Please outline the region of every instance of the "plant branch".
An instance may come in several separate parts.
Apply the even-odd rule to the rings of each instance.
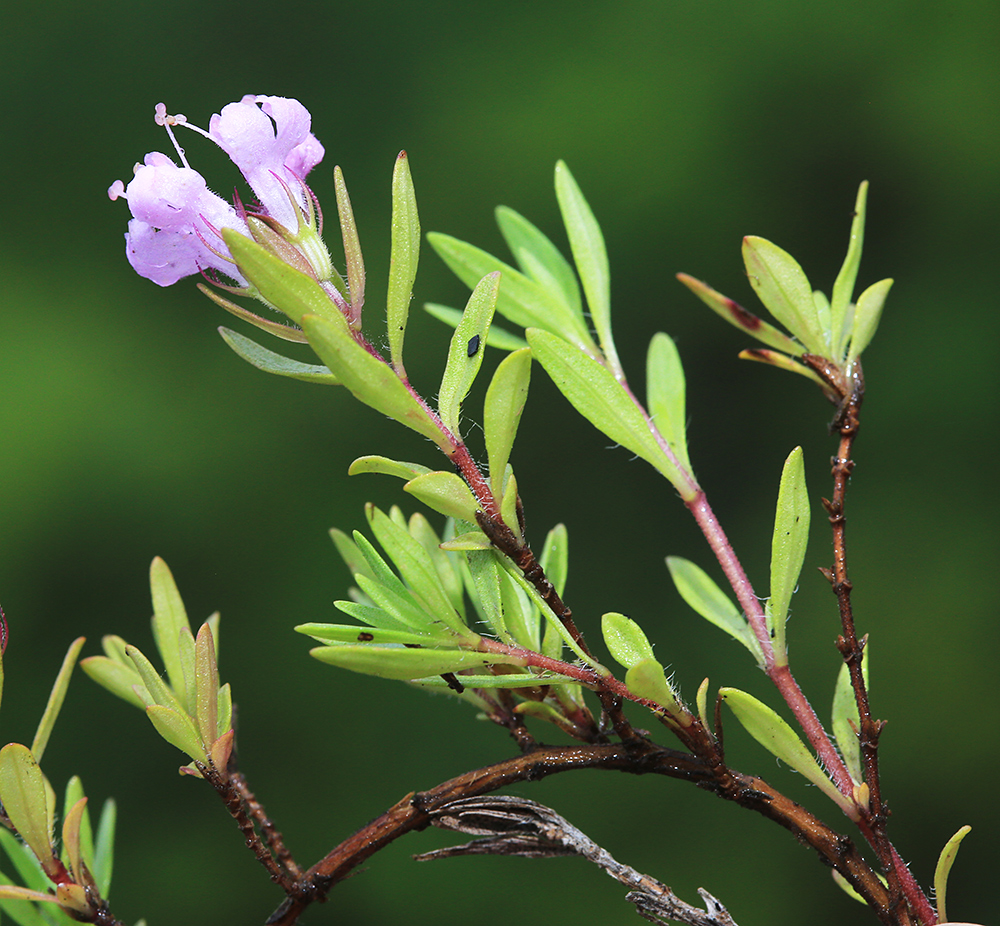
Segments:
[[[699,889],[708,909],[702,910],[683,902],[666,885],[617,861],[604,849],[550,808],[536,802],[512,796],[463,798],[441,807],[431,816],[433,826],[482,837],[464,845],[445,848],[417,855],[414,859],[422,861],[478,854],[510,855],[534,858],[580,855],[599,867],[613,878],[631,889],[626,899],[635,904],[640,915],[653,922],[675,921],[693,926],[738,926],[719,901],[703,890]]]

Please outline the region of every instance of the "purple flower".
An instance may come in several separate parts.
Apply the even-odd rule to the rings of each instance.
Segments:
[[[163,103],[156,106],[156,122],[166,128],[182,163],[179,167],[171,158],[157,151],[146,155],[143,164],[135,164],[134,177],[127,187],[118,180],[107,191],[112,200],[125,196],[133,216],[126,234],[126,254],[133,268],[141,275],[165,287],[187,276],[210,270],[220,271],[242,286],[248,285],[235,267],[220,235],[221,228],[234,228],[247,236],[251,234],[242,205],[233,206],[209,190],[203,177],[187,163],[183,150],[175,140],[171,126],[184,125],[211,140],[226,152],[241,171],[259,203],[249,214],[258,217],[293,245],[304,239],[317,239],[312,196],[303,179],[322,158],[325,150],[310,130],[311,116],[299,101],[278,97],[249,95],[212,116],[208,132],[189,124],[183,115],[169,116]],[[317,277],[323,280],[332,268],[315,267]],[[308,250],[315,263],[315,247]]]

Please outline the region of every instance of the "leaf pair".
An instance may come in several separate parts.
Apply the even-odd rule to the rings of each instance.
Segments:
[[[187,754],[193,760],[225,772],[233,742],[231,690],[228,684],[220,686],[217,665],[217,639],[219,616],[214,614],[200,628],[197,637],[192,634],[184,605],[169,569],[161,558],[155,558],[150,569],[150,580],[154,610],[152,625],[155,642],[166,670],[167,680],[163,680],[143,652],[114,635],[105,636],[101,642],[106,655],[90,657],[81,661],[81,667],[94,680],[120,698],[144,710],[157,731],[165,740]],[[197,769],[190,765],[182,771],[198,775]]]

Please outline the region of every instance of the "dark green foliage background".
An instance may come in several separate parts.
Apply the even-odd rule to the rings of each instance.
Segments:
[[[65,646],[81,632],[93,654],[103,632],[117,632],[149,650],[147,564],[158,553],[171,564],[194,619],[222,610],[222,670],[239,703],[241,764],[300,859],[307,863],[408,792],[512,754],[512,743],[455,702],[332,670],[310,659],[293,623],[329,619],[348,582],[325,530],[361,526],[364,500],[414,507],[391,479],[345,476],[351,459],[375,451],[437,465],[432,447],[334,391],[267,377],[236,359],[213,330],[229,321],[188,283],[164,291],[132,274],[121,251],[127,209],[104,194],[146,152],[168,144],[151,118],[157,101],[199,123],[248,91],[299,97],[310,109],[328,158],[311,178],[334,226],[333,164],[344,167],[369,266],[369,327],[382,323],[391,164],[400,147],[409,151],[424,226],[500,249],[491,207],[505,202],[559,236],[551,167],[565,157],[603,224],[611,255],[618,344],[639,389],[647,340],[658,329],[675,335],[689,375],[691,449],[696,469],[758,588],[766,592],[770,520],[782,459],[802,443],[813,497],[828,493],[829,408],[808,384],[735,358],[747,341],[704,309],[672,279],[682,269],[753,306],[739,256],[741,235],[762,234],[794,252],[816,286],[828,291],[842,259],[857,182],[871,180],[869,233],[859,284],[897,278],[866,366],[869,390],[850,501],[849,540],[860,630],[872,633],[873,704],[890,723],[884,738],[884,777],[897,845],[926,885],[940,846],[963,822],[974,826],[952,877],[952,917],[995,922],[997,711],[996,483],[999,9],[987,0],[864,2],[491,2],[79,3],[44,1],[6,13],[0,42],[4,112],[0,144],[0,596],[12,626],[3,709],[4,739],[29,741]],[[776,700],[740,648],[690,614],[670,587],[662,556],[680,553],[708,566],[711,557],[670,487],[579,421],[537,369],[515,462],[535,542],[559,519],[569,524],[572,554],[568,600],[593,641],[602,611],[622,610],[641,622],[690,698],[705,675]],[[44,763],[54,783],[80,772],[93,802],[120,800],[120,850],[112,899],[119,917],[156,923],[261,923],[279,899],[210,792],[175,773],[180,758],[138,713],[77,677]],[[786,832],[680,783],[586,772],[516,789],[553,806],[622,859],[663,879],[692,901],[701,884],[727,902],[741,925],[873,923]],[[447,841],[431,832],[395,844],[308,916],[311,923],[638,923],[616,885],[581,862],[470,859],[416,866],[408,855]],[[826,717],[836,671],[834,601],[813,568],[831,558],[817,503],[814,537],[788,635],[806,692]],[[836,811],[729,723],[731,761],[784,787],[839,826]],[[433,396],[448,333],[417,312],[407,342],[411,378]],[[427,249],[414,300],[462,304],[466,293]],[[223,195],[235,180],[219,152],[188,134],[188,155]],[[482,391],[465,403],[469,424],[477,419]]]

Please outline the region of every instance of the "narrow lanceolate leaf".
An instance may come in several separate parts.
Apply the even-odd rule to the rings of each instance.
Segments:
[[[736,327],[770,347],[782,352],[796,356],[804,352],[802,345],[772,325],[747,310],[733,300],[716,291],[703,282],[683,273],[678,273],[675,277],[716,313]]]
[[[413,286],[417,270],[420,242],[420,228],[415,197],[406,151],[401,151],[396,160],[392,183],[392,220],[390,266],[387,299],[387,324],[392,364],[397,371],[403,372],[402,355],[404,338]]]
[[[801,267],[789,254],[769,241],[758,237],[744,237],[743,256],[750,282],[761,301],[774,317],[790,331],[811,353],[828,356],[830,352],[829,332],[821,329],[811,286]]]
[[[138,684],[143,688],[141,678],[132,665],[125,666],[105,656],[93,656],[81,660],[80,667],[93,680],[116,696],[141,709],[145,708],[147,702],[135,692],[134,686]]]
[[[195,714],[200,735],[204,744],[212,744],[217,737],[219,679],[213,635],[210,627],[206,622],[199,630],[195,646]]]
[[[549,685],[564,681],[566,677],[551,673],[524,673],[510,674],[504,673],[495,675],[470,675],[464,674],[459,677],[461,684],[467,688],[486,689],[509,689],[529,687],[536,688],[542,685]],[[425,678],[412,680],[423,687],[444,689],[451,687],[450,680],[437,675]],[[527,702],[533,704],[538,704],[538,702]]]
[[[765,349],[745,349],[738,354],[739,358],[759,362],[802,375],[811,380],[825,390],[829,388],[820,376],[812,369],[784,354],[773,350]]]
[[[180,629],[185,628],[190,632],[190,627],[183,602],[168,566],[160,557],[156,557],[151,564],[150,581],[154,613],[152,624],[154,639],[166,669],[169,682],[176,692],[184,692],[185,680],[179,648]]]
[[[317,623],[308,623],[293,627],[296,632],[305,634],[322,643],[342,643],[380,645],[392,644],[418,646],[433,646],[437,640],[447,639],[445,635],[432,636],[412,632],[392,630],[371,626],[367,627],[355,625]]]
[[[524,339],[492,324],[485,340],[486,346],[508,351],[513,351],[526,348],[528,344]],[[464,313],[460,310],[434,303],[424,303],[424,310],[433,317],[443,322],[452,328],[456,328],[461,321]]]
[[[51,871],[54,861],[51,845],[51,819],[47,808],[48,804],[45,779],[30,750],[21,744],[9,743],[0,750],[0,800],[14,827],[47,871]]]
[[[464,621],[466,612],[463,580],[454,562],[455,557],[441,548],[441,539],[423,514],[416,512],[410,518],[408,524],[409,532],[424,548],[432,563],[447,594],[452,606]]]
[[[570,264],[550,239],[528,220],[510,208],[501,206],[495,210],[495,215],[503,237],[522,271],[551,294],[559,297],[585,325],[579,283]]]
[[[509,641],[510,637],[506,626],[500,580],[501,569],[496,554],[492,549],[483,551],[470,551],[466,558],[470,580],[470,596],[480,619],[493,629],[501,638]]]
[[[762,666],[764,661],[760,645],[743,615],[713,580],[699,567],[689,560],[679,557],[667,557],[666,562],[678,592],[689,606],[708,621],[726,632],[745,646]]]
[[[854,820],[857,812],[852,799],[842,795],[833,783],[825,774],[812,754],[795,732],[774,710],[747,693],[735,688],[721,688],[720,694],[724,701],[728,704],[743,727],[766,749],[818,787]]]
[[[104,803],[98,825],[94,845],[93,863],[91,869],[101,897],[107,898],[112,880],[114,857],[114,843],[116,823],[116,802],[110,798]]]
[[[480,506],[466,483],[454,472],[438,471],[416,477],[405,484],[403,488],[435,511],[458,520],[475,521],[475,513]]]
[[[396,476],[407,481],[421,475],[433,472],[430,468],[419,464],[397,461],[379,455],[371,455],[358,458],[352,462],[348,470],[349,476],[364,473],[376,473]]]
[[[836,684],[832,710],[832,731],[846,766],[854,781],[860,784],[863,780],[863,772],[858,734],[860,723],[855,691],[852,686],[849,670],[847,664],[841,664]],[[866,642],[862,658],[862,670],[866,688],[868,684],[868,649],[870,644]]]
[[[669,445],[679,464],[690,473],[691,469],[686,440],[686,409],[685,378],[679,355],[672,339],[664,333],[657,333],[651,340],[647,356],[647,410],[654,424]]]
[[[302,325],[314,350],[332,372],[348,389],[360,401],[428,438],[447,452],[453,448],[451,442],[425,408],[390,366],[360,345],[354,338],[345,319],[338,311],[336,319],[325,319],[315,315],[307,315],[302,320]]]
[[[376,647],[361,645],[336,645],[313,648],[309,653],[322,662],[361,673],[389,679],[408,680],[477,668],[492,664],[507,664],[524,665],[524,661],[512,657],[455,649],[415,649],[403,647]]]
[[[854,290],[863,248],[868,181],[863,181],[858,190],[850,233],[848,251],[833,287],[830,306],[831,318],[830,322],[834,340],[831,359],[838,361],[842,356],[846,344],[847,328],[845,323]]]
[[[934,883],[934,894],[937,906],[938,919],[940,923],[947,923],[946,898],[948,877],[956,855],[962,841],[971,830],[971,826],[965,825],[958,830],[949,840],[942,850],[935,870]]]
[[[144,654],[134,646],[129,645],[126,650],[132,660],[153,703],[159,705],[168,707],[184,714],[185,709],[173,690],[165,684]]]
[[[503,281],[497,301],[496,311],[513,323],[525,328],[534,327],[553,332],[593,356],[598,356],[599,352],[584,322],[559,298],[530,278],[481,249],[453,237],[431,232],[427,237],[430,244],[449,267],[470,289],[486,274],[499,270]]]
[[[330,318],[336,315],[342,317],[340,311],[328,295],[314,278],[291,266],[249,238],[232,229],[224,228],[222,234],[224,240],[243,275],[256,287],[265,301],[284,313],[296,324],[301,324],[301,316],[309,314]]]
[[[527,596],[505,571],[500,570],[499,574],[504,622],[510,635],[517,644],[537,652],[541,644],[540,628],[541,622],[541,614]]]
[[[353,539],[338,529],[332,528],[329,532],[339,554],[347,566],[352,576],[361,573],[374,579],[374,574],[366,558]]]
[[[483,278],[476,286],[471,295],[462,318],[452,337],[447,361],[438,393],[438,410],[443,423],[457,437],[460,431],[459,422],[461,405],[469,391],[481,366],[484,353],[483,347],[493,316],[500,284],[500,273],[494,272]]]
[[[86,638],[80,636],[70,645],[54,684],[45,710],[36,732],[31,749],[36,761],[40,762],[52,730],[63,704],[73,669],[76,664],[77,658]]]
[[[773,537],[770,572],[771,586],[766,611],[767,621],[772,640],[776,665],[787,665],[787,655],[785,641],[785,626],[791,597],[797,585],[807,547],[810,518],[809,504],[805,478],[802,448],[798,446],[789,456],[784,465],[780,482]]]
[[[305,363],[285,357],[258,344],[249,338],[224,327],[219,327],[219,332],[225,342],[236,354],[256,368],[269,373],[311,383],[334,385],[340,384],[336,377],[323,365]]]
[[[614,441],[646,460],[671,481],[685,499],[693,498],[696,490],[659,446],[638,406],[611,372],[604,366],[557,336],[538,329],[528,329],[527,336],[534,355],[563,394],[578,412]]]
[[[186,714],[161,705],[153,705],[146,708],[146,712],[155,729],[163,739],[183,752],[194,760],[207,764],[209,760],[197,729],[191,718]]]
[[[82,822],[86,810],[87,798],[82,796],[65,814],[62,830],[62,837],[63,847],[68,857],[69,867],[76,883],[85,884],[84,870],[82,865],[81,836]]]
[[[864,291],[859,298],[855,309],[853,330],[848,357],[848,366],[866,349],[877,329],[881,316],[885,300],[894,281],[890,278],[874,283]]]
[[[199,290],[231,314],[274,336],[286,341],[298,343],[306,343],[307,339],[301,329],[289,325],[264,318],[223,297],[214,290],[203,284],[197,284]]]
[[[564,524],[560,523],[551,529],[546,536],[539,561],[549,581],[561,597],[564,593],[568,575],[568,532]]]
[[[644,660],[654,660],[653,650],[645,634],[636,622],[618,612],[609,612],[602,616],[601,625],[604,641],[613,658],[621,665],[627,669]]]
[[[555,168],[555,186],[557,198],[573,255],[599,342],[611,369],[620,375],[620,366],[611,331],[610,276],[609,263],[602,233],[594,215],[566,164],[560,160]]]
[[[334,170],[335,189],[345,254],[348,285],[352,314],[358,328],[360,326],[361,314],[364,301],[365,277],[365,269],[356,225],[348,193],[341,168],[337,165]]]

